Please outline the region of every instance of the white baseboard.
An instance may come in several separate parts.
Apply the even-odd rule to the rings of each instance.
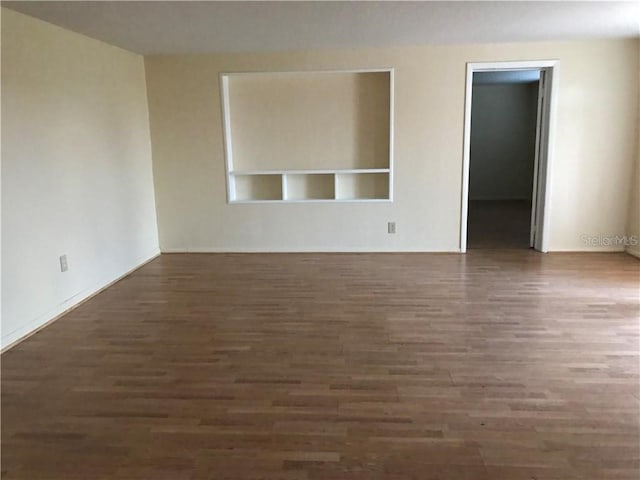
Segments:
[[[220,248],[204,247],[202,248],[165,248],[161,249],[162,253],[170,254],[191,253],[208,253],[212,254],[217,253],[294,253],[460,253],[458,248],[451,250],[404,250],[394,249],[384,250],[365,248],[339,248],[331,249],[322,247],[320,248],[290,248],[276,249],[254,248]]]
[[[206,253],[210,254],[221,253],[461,253],[459,248],[448,250],[414,250],[390,249],[386,250],[365,248],[337,248],[333,249],[327,248],[290,248],[276,249],[254,248],[232,248],[198,247],[193,248],[162,248],[161,252],[168,254],[199,253]],[[549,253],[557,252],[558,253],[616,253],[625,252],[624,247],[593,247],[591,248],[581,248],[549,249]],[[640,253],[633,253],[627,249],[630,254],[638,256]]]
[[[119,276],[99,282],[83,290],[72,297],[66,300],[22,327],[7,334],[2,337],[2,353],[10,349],[47,326],[122,279],[156,258],[161,254],[158,248],[135,266]]]

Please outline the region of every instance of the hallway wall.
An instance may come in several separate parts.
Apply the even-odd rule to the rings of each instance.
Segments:
[[[531,199],[535,145],[538,86],[537,82],[527,83],[474,85],[472,101],[472,118],[470,159],[469,196],[470,200]]]

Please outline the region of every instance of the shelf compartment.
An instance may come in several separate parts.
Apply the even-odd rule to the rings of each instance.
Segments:
[[[284,200],[334,200],[334,174],[286,174],[283,181],[284,195]]]
[[[233,189],[234,195],[232,195],[231,201],[270,201],[283,199],[282,182],[282,175],[276,174],[268,175],[232,175]]]
[[[369,199],[390,200],[389,179],[389,173],[345,173],[343,174],[336,174],[335,183],[335,196],[336,200],[361,200]]]

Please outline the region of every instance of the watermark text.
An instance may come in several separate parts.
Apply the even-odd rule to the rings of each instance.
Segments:
[[[621,246],[629,247],[630,246],[638,246],[640,243],[640,237],[633,235],[622,235],[616,234],[612,235],[604,234],[599,234],[591,235],[583,234],[580,238],[584,245],[590,247],[598,247]]]

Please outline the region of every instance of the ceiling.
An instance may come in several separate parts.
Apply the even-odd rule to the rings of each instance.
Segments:
[[[535,41],[598,38],[621,38],[638,37],[640,33],[640,2],[450,2],[275,2],[200,2],[184,1],[162,2],[149,1],[129,2],[116,1],[90,2],[23,1],[19,2],[2,2],[3,6],[126,49],[143,54],[265,51],[417,45],[428,44]]]

